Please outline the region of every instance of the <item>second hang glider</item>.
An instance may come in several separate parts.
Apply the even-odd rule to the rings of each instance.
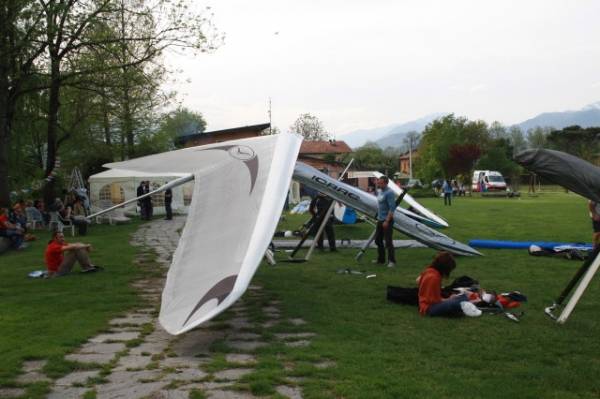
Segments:
[[[163,293],[159,321],[170,334],[181,334],[211,319],[232,305],[246,290],[274,234],[292,177],[370,216],[374,214],[377,204],[375,198],[350,186],[346,187],[339,185],[332,187],[326,176],[306,165],[295,164],[302,138],[289,134],[281,134],[183,149],[105,165],[110,168],[153,173],[185,173],[191,175],[165,185],[161,189],[195,179],[194,193],[184,228],[169,271]],[[477,251],[397,212],[394,219],[397,229],[429,246],[465,255],[480,255]]]
[[[515,161],[527,169],[550,181],[560,185],[596,203],[600,203],[600,168],[572,155],[558,151],[543,149],[533,149],[523,151],[514,157]],[[600,245],[596,247],[584,262],[553,304],[545,309],[546,314],[562,324],[566,322],[581,297],[587,288],[596,272],[600,269]],[[560,315],[555,316],[553,312],[562,307]],[[566,305],[562,308],[564,302],[568,298]]]

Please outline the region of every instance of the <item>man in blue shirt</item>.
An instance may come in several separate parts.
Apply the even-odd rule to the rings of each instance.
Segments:
[[[387,247],[388,262],[387,267],[395,267],[395,252],[393,244],[393,215],[396,208],[396,197],[394,193],[388,186],[388,179],[385,175],[376,180],[378,189],[377,196],[378,205],[377,224],[375,242],[378,248],[378,257],[376,263],[381,264],[385,264],[385,249]],[[385,248],[384,247],[385,240]]]
[[[445,179],[444,183],[442,188],[444,197],[444,203],[445,207],[446,205],[451,206],[451,202],[453,191],[453,189],[449,179]]]

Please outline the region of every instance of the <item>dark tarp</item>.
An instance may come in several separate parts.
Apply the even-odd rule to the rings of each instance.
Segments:
[[[514,157],[515,161],[527,169],[552,182],[558,184],[595,202],[600,202],[600,168],[595,166],[590,163],[572,155],[559,151],[543,149],[534,149],[521,152]]]

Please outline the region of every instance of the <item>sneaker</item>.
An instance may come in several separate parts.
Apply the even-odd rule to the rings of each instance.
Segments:
[[[81,273],[92,273],[97,271],[99,270],[94,267],[90,267],[92,268],[83,269],[82,268]]]
[[[393,262],[389,262],[387,265],[388,268],[392,268],[396,267],[396,264]]]
[[[478,317],[482,315],[482,311],[476,307],[473,303],[466,301],[460,303],[460,305],[463,312],[466,316],[471,317]]]

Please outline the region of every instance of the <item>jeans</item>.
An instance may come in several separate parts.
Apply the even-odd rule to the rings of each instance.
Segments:
[[[377,246],[378,252],[378,257],[377,262],[382,264],[385,263],[385,249],[387,247],[388,262],[395,263],[395,250],[393,244],[393,221],[388,223],[388,228],[386,229],[383,228],[383,221],[378,221],[376,229],[375,242]],[[384,246],[384,240],[385,242],[385,248]]]
[[[461,306],[461,302],[469,301],[468,297],[463,294],[458,296],[457,296],[435,304],[430,305],[427,311],[427,315],[434,317],[439,316],[457,316],[463,314]]]
[[[444,205],[447,205],[451,206],[451,203],[452,193],[444,193]]]
[[[172,218],[172,210],[171,203],[169,202],[165,202],[164,206],[165,208],[166,218],[167,220],[171,220]]]
[[[336,250],[336,246],[335,237],[332,220],[330,219],[325,225],[324,229],[317,242],[317,246],[320,250],[324,248],[324,236],[327,235],[328,242],[330,251]],[[314,236],[316,235],[320,226],[316,223],[315,223],[310,233]]]
[[[0,236],[6,237],[10,239],[12,244],[13,248],[17,249],[20,248],[23,243],[24,239],[24,235],[17,230],[15,229],[0,229]]]

